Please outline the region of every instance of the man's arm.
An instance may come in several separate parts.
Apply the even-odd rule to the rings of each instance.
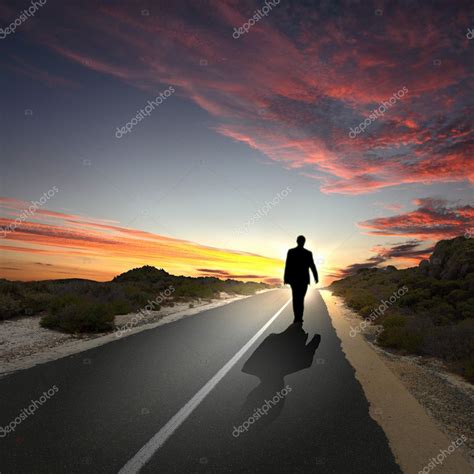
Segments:
[[[310,268],[313,274],[316,285],[319,281],[318,277],[318,273],[314,262],[312,253],[310,251]]]
[[[284,278],[284,284],[289,284],[288,278],[289,280],[289,268],[290,252],[288,251],[285,265]]]

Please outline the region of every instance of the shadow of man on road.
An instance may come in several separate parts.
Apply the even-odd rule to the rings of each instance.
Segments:
[[[302,329],[302,323],[293,323],[284,332],[270,334],[256,349],[243,366],[242,372],[255,376],[260,379],[260,384],[250,392],[240,411],[239,419],[243,421],[253,417],[255,424],[262,428],[273,422],[279,415],[283,409],[285,397],[292,389],[288,386],[284,387],[284,376],[307,368],[312,365],[315,352],[321,342],[321,336],[317,333],[307,345],[308,334]]]

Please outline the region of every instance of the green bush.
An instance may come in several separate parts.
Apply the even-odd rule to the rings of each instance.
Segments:
[[[452,291],[447,295],[447,299],[451,304],[455,305],[458,303],[468,299],[469,295],[470,295],[469,291],[458,289],[456,289]]]
[[[392,326],[385,329],[379,337],[378,340],[381,346],[404,350],[411,353],[419,353],[423,342],[423,334],[420,332],[412,332],[408,327]]]
[[[16,299],[9,293],[0,293],[0,319],[7,319],[13,317],[18,316],[22,314],[23,310],[21,303],[18,299]]]
[[[422,349],[422,353],[426,355],[439,357],[448,361],[461,361],[469,358],[474,352],[474,325],[460,323],[460,324],[448,326],[435,326],[426,330]]]
[[[122,299],[120,300],[114,301],[110,303],[109,304],[111,310],[114,315],[122,315],[130,313],[133,311],[133,306],[127,301]],[[154,310],[159,310],[159,307],[154,306]]]
[[[257,291],[264,288],[261,284],[252,282],[240,282],[237,284],[232,286],[231,289],[232,292],[237,294],[246,295],[251,295],[255,293]],[[225,289],[224,289],[221,291],[230,291]]]
[[[411,353],[421,354],[424,341],[424,336],[429,329],[434,327],[432,322],[429,318],[408,316],[396,314],[397,315],[386,316],[381,323],[384,329],[381,335],[379,336],[378,341],[382,346],[397,349]]]
[[[211,298],[215,296],[215,290],[211,287],[205,286],[200,284],[196,282],[189,282],[177,287],[173,295],[175,297],[200,298],[198,297],[207,298]]]
[[[431,263],[418,267],[397,270],[393,267],[386,269],[361,270],[355,274],[330,284],[335,294],[344,298],[347,304],[365,318],[370,315],[369,308],[379,306],[372,301],[388,300],[394,290],[406,286],[409,290],[386,310],[381,319],[384,328],[377,341],[383,346],[423,355],[442,358],[448,362],[453,369],[464,374],[471,382],[474,377],[473,357],[474,351],[474,271],[474,239],[457,238],[436,244]]]
[[[29,314],[36,314],[40,312],[44,311],[48,308],[53,296],[47,293],[32,293],[27,295],[23,303],[25,307],[25,311]]]
[[[474,319],[474,298],[469,298],[468,300],[460,302],[456,305],[456,315],[457,319]]]
[[[41,320],[41,326],[47,328],[61,330],[69,333],[100,332],[108,331],[113,329],[114,315],[111,305],[82,299],[76,296],[66,295],[65,296],[57,298],[51,303],[49,315],[44,316]]]
[[[372,312],[373,312],[373,308],[372,307],[367,305],[368,306],[365,306],[359,310],[359,313],[364,319],[369,317]]]
[[[399,315],[392,315],[384,318],[382,322],[383,329],[387,329],[395,327],[402,327],[406,325],[407,321],[406,317]]]
[[[474,357],[471,357],[469,360],[465,361],[464,365],[463,366],[463,370],[465,378],[472,383],[474,383]]]
[[[125,314],[145,308],[149,301],[156,301],[162,293],[168,290],[166,299],[160,305],[173,305],[173,301],[181,301],[186,303],[198,298],[210,299],[218,297],[219,292],[250,295],[261,289],[272,288],[268,284],[253,282],[243,282],[231,279],[223,280],[212,277],[190,277],[169,275],[166,271],[148,266],[134,269],[116,277],[112,282],[99,282],[81,279],[68,279],[32,282],[11,282],[0,279],[0,320],[18,316],[33,315],[45,311],[49,312],[43,319],[44,327],[52,327],[70,331],[101,331],[108,327],[112,315]],[[160,310],[157,303],[152,309]]]
[[[399,306],[411,307],[420,302],[424,301],[431,297],[431,292],[427,289],[414,289],[405,294],[399,301]]]
[[[356,292],[352,292],[347,295],[347,302],[348,306],[358,311],[367,306],[374,308],[378,303],[374,296],[369,293],[365,291],[360,291]]]
[[[435,325],[443,325],[448,324],[455,319],[455,308],[451,305],[439,297],[434,297],[422,302],[415,305],[415,311],[421,314],[424,314],[429,316]]]

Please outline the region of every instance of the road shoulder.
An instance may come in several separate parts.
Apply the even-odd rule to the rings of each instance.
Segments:
[[[125,337],[191,316],[249,297],[240,295],[233,296],[227,295],[223,298],[211,300],[210,302],[194,301],[194,306],[187,302],[165,307],[159,311],[150,311],[150,319],[141,317],[139,323],[128,326],[126,330],[118,332],[93,334],[88,334],[77,336],[39,327],[40,317],[31,317],[19,318],[0,322],[0,378],[7,376],[17,371],[26,369],[85,351]],[[132,313],[128,315],[116,317],[116,326],[119,330],[126,323],[132,320],[139,313]]]
[[[335,296],[328,290],[321,290],[320,293],[326,305],[334,327],[340,340],[343,351],[356,372],[356,377],[361,384],[370,405],[370,415],[382,428],[386,434],[395,457],[405,473],[409,474],[422,472],[427,473],[437,468],[442,472],[447,474],[472,473],[473,469],[463,455],[461,449],[457,448],[451,451],[450,447],[455,439],[449,439],[436,425],[413,395],[408,391],[398,377],[394,374],[360,334],[350,337],[351,326],[347,316],[348,311],[341,298]],[[459,433],[457,438],[462,437],[465,433]]]

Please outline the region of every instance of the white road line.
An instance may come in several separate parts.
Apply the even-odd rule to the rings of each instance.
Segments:
[[[118,474],[131,474],[138,473],[143,466],[149,461],[154,454],[167,440],[174,432],[187,418],[219,382],[231,369],[252,345],[264,332],[281,313],[290,302],[291,297],[271,318],[226,364],[177,412],[120,470]]]

